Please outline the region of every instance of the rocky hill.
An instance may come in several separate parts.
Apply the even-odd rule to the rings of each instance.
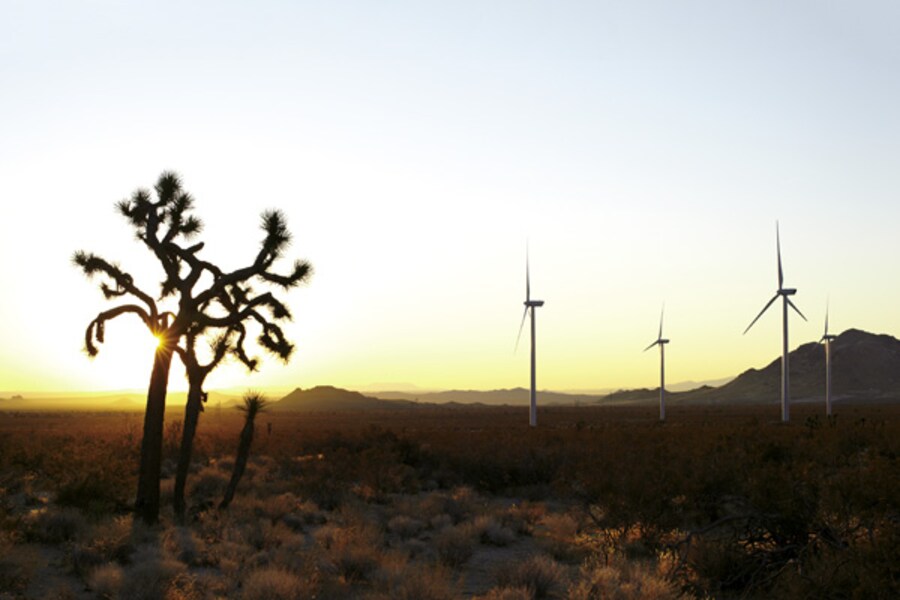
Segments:
[[[305,390],[298,388],[293,391],[278,401],[271,403],[269,409],[273,411],[339,411],[385,409],[407,409],[415,406],[414,402],[399,400],[384,400],[364,395],[357,392],[331,386],[317,386]]]
[[[832,343],[832,374],[833,392],[836,399],[872,401],[900,400],[900,340],[888,335],[881,335],[850,329],[839,335]],[[674,403],[738,403],[780,401],[781,361],[779,356],[762,369],[749,369],[725,385],[715,388],[706,388],[670,395]],[[797,401],[823,399],[825,392],[825,347],[815,341],[802,345],[790,353],[790,383],[792,399]]]

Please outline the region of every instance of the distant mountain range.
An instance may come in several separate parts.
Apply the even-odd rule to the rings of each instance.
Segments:
[[[878,335],[850,328],[838,336],[832,343],[832,382],[835,401],[900,401],[900,340],[888,335]],[[720,387],[704,386],[694,390],[666,394],[668,401],[677,404],[723,404],[780,402],[781,368],[781,356],[762,369],[751,368]],[[790,385],[792,402],[824,400],[825,390],[825,359],[824,346],[814,341],[802,345],[790,353]],[[659,388],[614,392],[601,401],[605,404],[642,403],[658,399]]]
[[[405,392],[373,392],[373,396],[383,400],[414,402],[437,404],[480,404],[493,406],[521,404],[528,401],[529,395],[529,389],[519,387],[518,388],[494,390],[488,391],[466,390],[457,390],[434,392],[413,393]],[[589,404],[597,403],[604,396],[600,394],[581,394],[557,392],[542,390],[538,392],[538,402],[543,405],[558,405]]]
[[[861,401],[900,401],[900,340],[888,335],[877,335],[850,328],[832,342],[832,366],[834,393],[836,402]],[[446,405],[525,405],[528,401],[529,391],[523,387],[488,391],[460,390],[437,392],[375,392],[368,396],[336,388],[324,387],[304,391],[296,390],[282,401],[289,400],[290,410],[341,410],[358,408],[410,408],[420,404]],[[763,369],[751,368],[720,386],[703,385],[688,391],[669,391],[667,398],[672,404],[708,404],[775,403],[780,402],[781,357],[777,357]],[[800,346],[790,354],[792,400],[799,402],[824,399],[825,358],[823,346],[814,341]],[[659,389],[619,390],[608,394],[579,394],[538,391],[538,404],[542,406],[557,405],[624,405],[657,402]]]
[[[878,335],[850,328],[832,342],[832,367],[835,402],[865,401],[900,401],[900,340],[888,335]],[[410,410],[422,405],[458,406],[465,405],[525,405],[528,401],[528,389],[520,388],[487,391],[459,390],[435,392],[374,392],[369,395],[330,386],[320,386],[304,390],[298,388],[269,405],[272,411]],[[667,398],[673,404],[776,403],[780,401],[781,360],[779,356],[763,369],[750,369],[720,386],[705,385],[689,391],[669,391]],[[59,410],[142,410],[144,403],[143,394],[110,394],[0,398],[0,410],[54,409]],[[800,346],[790,354],[792,399],[799,402],[824,399],[824,348],[813,341]],[[658,389],[647,388],[600,394],[538,391],[538,405],[619,405],[652,403],[658,399]],[[211,392],[208,408],[227,407],[240,403],[240,397]],[[170,394],[171,411],[184,402],[184,392]]]
[[[143,410],[146,402],[146,393],[127,392],[58,394],[47,393],[43,394],[17,394],[7,398],[0,397],[0,410],[58,410],[131,411]],[[242,400],[239,396],[210,391],[207,403],[207,409],[219,407],[225,408],[236,405]],[[186,401],[186,392],[169,392],[166,403],[168,411],[181,411]]]

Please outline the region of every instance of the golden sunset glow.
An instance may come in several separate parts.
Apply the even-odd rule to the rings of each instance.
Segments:
[[[91,361],[81,352],[86,324],[111,305],[68,261],[75,249],[93,250],[119,264],[155,297],[162,277],[160,264],[134,237],[113,205],[169,168],[179,172],[204,224],[201,256],[230,269],[251,261],[259,243],[258,214],[273,207],[283,210],[294,238],[284,259],[307,258],[316,269],[310,283],[284,295],[294,318],[284,331],[297,348],[287,366],[254,345],[258,374],[229,359],[208,379],[209,386],[290,388],[317,385],[486,389],[529,385],[528,335],[514,352],[525,292],[525,245],[530,240],[532,294],[547,302],[537,313],[538,388],[593,390],[656,386],[658,361],[643,349],[656,333],[660,305],[666,303],[667,379],[672,382],[720,380],[780,356],[780,318],[767,313],[746,336],[741,333],[776,287],[775,222],[779,218],[786,285],[799,289],[793,299],[810,321],[792,320],[790,347],[820,338],[828,296],[832,330],[855,328],[894,335],[900,332],[899,223],[900,88],[894,75],[900,56],[895,7],[847,4],[826,9],[750,3],[692,11],[676,3],[653,3],[652,11],[608,3],[467,3],[414,9],[360,2],[349,9],[282,4],[274,21],[247,5],[230,5],[174,24],[159,10],[141,9],[138,15],[59,2],[48,22],[45,3],[22,3],[14,16],[0,20],[0,31],[17,58],[0,66],[4,82],[0,175],[7,198],[1,225],[0,390],[146,388],[156,342],[126,317],[109,323],[99,356]],[[146,31],[167,31],[164,57]],[[183,366],[174,359],[170,384],[183,387]]]

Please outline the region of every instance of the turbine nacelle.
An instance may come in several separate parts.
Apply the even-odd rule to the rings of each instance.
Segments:
[[[645,352],[658,345],[662,345],[667,344],[671,341],[669,340],[660,338],[655,341],[645,348],[644,351]]]
[[[544,305],[544,301],[542,300],[526,300],[523,304],[527,307],[532,308],[536,307],[540,307]]]
[[[798,289],[794,288],[781,288],[783,289],[779,289],[777,293],[784,296],[791,296],[796,294]]]

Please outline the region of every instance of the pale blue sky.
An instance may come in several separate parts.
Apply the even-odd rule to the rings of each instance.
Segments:
[[[511,353],[521,312],[525,239],[531,239],[534,293],[548,302],[538,315],[540,385],[557,389],[653,386],[657,375],[655,358],[639,351],[654,338],[659,305],[666,301],[671,381],[719,378],[765,364],[779,353],[779,314],[767,315],[747,337],[740,333],[775,290],[774,220],[781,219],[786,277],[811,323],[792,321],[792,346],[820,337],[826,296],[832,296],[832,324],[898,335],[900,224],[900,5],[889,2],[196,2],[0,2],[0,181],[3,197],[0,327],[0,390],[143,387],[147,364],[129,355],[127,336],[106,348],[136,366],[133,371],[79,355],[83,327],[105,303],[68,263],[74,249],[97,250],[151,276],[153,268],[111,207],[137,187],[149,187],[164,168],[180,171],[207,225],[209,257],[231,266],[247,261],[256,241],[256,215],[268,206],[285,209],[296,235],[294,249],[318,269],[310,286],[292,293],[298,354],[288,368],[269,361],[261,374],[248,380],[238,369],[224,369],[215,383],[221,386],[410,383],[426,387],[488,388],[527,385],[527,352]]]

